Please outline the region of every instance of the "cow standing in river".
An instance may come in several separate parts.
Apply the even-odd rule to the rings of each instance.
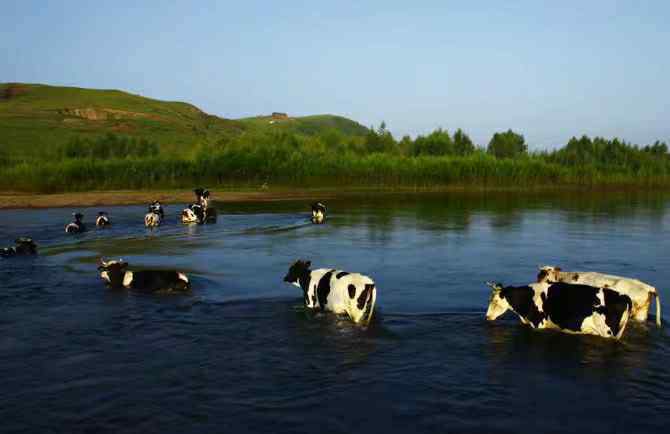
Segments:
[[[542,266],[537,277],[537,282],[560,282],[593,286],[598,287],[606,287],[619,293],[624,294],[630,297],[633,303],[632,312],[633,318],[637,321],[642,322],[646,322],[648,318],[648,313],[653,299],[655,298],[656,302],[656,324],[661,327],[661,314],[660,297],[656,288],[641,281],[636,279],[604,274],[597,272],[591,272],[573,271],[569,272],[563,271],[559,267],[549,266]]]
[[[522,323],[530,326],[535,329],[557,329],[564,332],[582,334],[590,334],[603,337],[619,339],[623,334],[632,309],[632,302],[629,296],[607,288],[601,288],[584,285],[567,284],[562,282],[550,283],[545,281],[524,286],[504,286],[498,283],[487,283],[493,289],[486,315],[487,320],[494,320],[510,309],[518,315]]]
[[[304,303],[307,308],[317,311],[329,311],[339,314],[347,314],[356,323],[368,324],[373,316],[376,299],[376,287],[374,281],[370,278],[361,274],[332,269],[322,269],[310,270],[311,262],[299,260],[292,264],[283,280],[299,287],[303,290]]]

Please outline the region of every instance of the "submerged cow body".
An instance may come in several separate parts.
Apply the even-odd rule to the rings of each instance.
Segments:
[[[69,223],[65,226],[65,233],[80,233],[86,231],[86,227],[82,220],[84,216],[78,212],[73,214],[73,221]]]
[[[589,334],[609,338],[618,339],[622,336],[631,313],[632,303],[630,297],[610,289],[559,282],[555,283],[543,282],[518,287],[510,286],[504,287],[500,283],[487,283],[493,289],[486,315],[487,320],[494,320],[510,309],[519,316],[521,322],[535,329],[556,329],[564,332],[580,334]]]
[[[310,219],[312,223],[317,224],[321,224],[325,223],[326,209],[325,205],[320,202],[316,202],[311,205],[312,215]]]
[[[630,297],[633,303],[632,314],[634,319],[641,322],[646,322],[648,318],[648,313],[652,303],[652,299],[656,299],[656,325],[661,326],[661,315],[660,298],[656,288],[641,281],[636,279],[604,274],[597,272],[588,272],[574,271],[570,272],[562,271],[561,268],[552,266],[544,266],[540,268],[537,278],[537,282],[560,282],[585,285],[597,287],[605,287]]]
[[[347,314],[354,323],[368,324],[373,316],[376,299],[376,287],[374,281],[369,276],[332,269],[322,269],[310,270],[311,261],[297,260],[290,268],[283,280],[302,289],[305,306],[313,310],[333,312],[337,314]]]
[[[146,227],[151,228],[160,226],[164,218],[164,213],[162,205],[157,200],[148,206],[148,212],[145,216],[144,221]]]
[[[100,260],[98,268],[101,277],[111,289],[127,289],[142,292],[185,292],[190,291],[191,287],[190,283],[186,275],[177,271],[159,270],[154,270],[132,271],[127,270],[128,263],[121,260],[105,262]]]
[[[15,246],[0,249],[0,257],[26,256],[33,255],[37,255],[37,246],[31,238],[27,237],[20,237],[15,240]]]

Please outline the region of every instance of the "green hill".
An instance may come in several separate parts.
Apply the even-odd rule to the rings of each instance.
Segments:
[[[357,123],[339,116],[323,115],[302,117],[266,116],[236,120],[226,119],[211,115],[188,103],[155,100],[117,90],[102,90],[20,83],[0,83],[0,149],[15,156],[28,157],[37,156],[46,157],[53,155],[60,146],[76,138],[95,138],[110,133],[149,140],[159,145],[161,152],[179,156],[188,156],[197,149],[199,144],[217,144],[228,138],[249,132],[277,129],[308,135],[320,134],[329,129],[334,129],[345,135],[364,135],[368,129]]]

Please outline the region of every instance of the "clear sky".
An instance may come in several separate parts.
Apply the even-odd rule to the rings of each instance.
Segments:
[[[524,134],[532,150],[564,144],[571,135],[617,136],[641,145],[659,139],[670,142],[670,1],[459,1],[288,1],[55,1],[7,0],[0,7],[0,82],[16,81],[98,88],[116,88],[155,98],[188,101],[213,114],[233,118],[284,111],[292,115],[331,113],[346,116],[368,125],[385,121],[396,136],[426,133],[439,126],[450,130],[462,127],[478,144],[486,144],[493,132],[510,128]]]

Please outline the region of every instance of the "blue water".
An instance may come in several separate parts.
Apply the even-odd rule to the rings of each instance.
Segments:
[[[151,232],[142,226],[145,206],[107,207],[114,227],[73,236],[62,231],[73,209],[0,210],[0,246],[10,244],[17,235],[31,235],[41,247],[39,257],[0,260],[0,432],[263,433],[442,432],[469,433],[665,432],[670,421],[670,338],[667,325],[629,323],[622,341],[528,330],[510,313],[494,323],[484,319],[489,294],[486,279],[521,285],[533,281],[539,264],[555,264],[567,269],[595,270],[638,278],[659,288],[665,319],[670,315],[670,196],[632,193],[592,195],[401,195],[359,196],[327,201],[330,216],[325,226],[307,224],[308,207],[306,203],[219,204],[220,219],[217,225],[184,227],[176,222],[180,206],[167,206],[167,225]],[[377,320],[366,330],[331,315],[312,316],[303,310],[300,290],[281,282],[291,262],[299,258],[310,259],[315,267],[331,267],[366,273],[378,282]],[[100,257],[127,260],[132,268],[175,268],[188,274],[193,284],[192,295],[162,296],[109,292],[97,275],[95,262]],[[91,224],[97,209],[82,210]]]

